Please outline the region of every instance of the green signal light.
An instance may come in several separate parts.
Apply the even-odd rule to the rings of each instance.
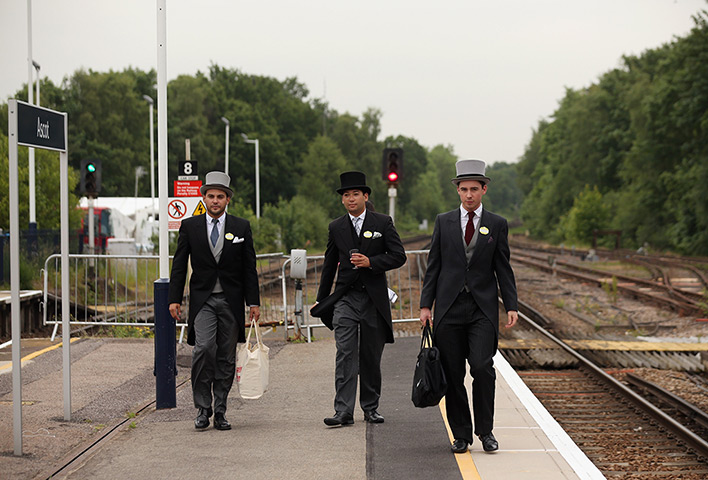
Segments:
[[[90,163],[86,165],[87,171],[92,173],[96,171],[96,168],[94,164],[92,163]]]

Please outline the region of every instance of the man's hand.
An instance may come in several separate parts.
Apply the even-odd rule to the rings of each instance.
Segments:
[[[430,308],[424,307],[420,309],[420,321],[423,327],[425,326],[428,321],[431,328],[433,324],[433,322],[432,313]]]
[[[251,306],[249,312],[249,319],[251,323],[256,322],[258,322],[258,320],[260,316],[259,306]]]
[[[368,268],[371,266],[370,261],[368,257],[360,253],[355,253],[351,255],[350,260],[352,264],[359,268]]]
[[[514,326],[517,323],[518,319],[518,312],[516,311],[508,311],[507,313],[508,321],[506,325],[505,324],[505,328],[510,328]]]
[[[181,310],[181,304],[177,303],[173,303],[169,304],[169,310],[171,315],[174,319],[178,321],[180,320]]]

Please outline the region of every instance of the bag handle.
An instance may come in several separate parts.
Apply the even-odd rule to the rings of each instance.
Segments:
[[[433,345],[432,337],[432,333],[430,325],[428,321],[424,324],[421,340],[421,349],[425,348],[426,342],[430,349]]]
[[[251,343],[251,333],[253,333],[253,328],[255,324],[256,336],[256,343],[263,343],[261,340],[261,332],[260,327],[257,322],[251,321],[251,325],[248,330],[248,336],[246,336],[246,343],[250,345]]]
[[[263,345],[262,338],[260,328],[258,321],[252,321],[251,323],[251,327],[253,330],[255,324],[256,339],[256,343],[259,345]]]

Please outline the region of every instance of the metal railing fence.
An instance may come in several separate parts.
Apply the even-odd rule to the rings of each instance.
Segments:
[[[103,326],[154,327],[154,283],[159,277],[159,255],[129,255],[69,254],[70,280],[70,325],[98,325]],[[282,305],[267,300],[280,293],[279,278],[272,279],[274,271],[277,278],[284,258],[282,253],[257,255],[261,296],[266,300],[261,302],[261,319],[264,324],[276,324],[282,321]],[[43,271],[43,325],[54,325],[52,340],[61,322],[61,256],[55,253],[45,260]],[[182,340],[187,320],[176,323],[181,330],[180,341]],[[188,305],[189,291],[187,284],[185,298]]]
[[[309,313],[310,307],[315,303],[319,284],[323,255],[306,256],[308,264],[306,278],[301,281],[300,287],[301,291],[302,305],[298,304],[298,289],[296,280],[288,277],[286,269],[290,262],[289,255],[283,263],[281,276],[282,282],[282,302],[286,320],[285,338],[287,339],[290,330],[296,331],[296,336],[301,336],[304,329],[306,332],[305,337],[309,343],[312,338],[312,329],[324,327],[319,318],[311,317]],[[429,250],[411,250],[406,252],[407,261],[402,267],[387,272],[388,287],[395,292],[398,298],[391,306],[393,323],[414,322],[419,322],[419,299],[427,264],[427,257]]]
[[[69,254],[70,282],[71,325],[152,328],[154,324],[154,283],[159,277],[159,255],[129,255]],[[285,325],[285,339],[291,330],[301,335],[304,328],[308,342],[312,337],[312,329],[324,326],[320,320],[309,315],[309,308],[315,303],[324,255],[307,256],[308,264],[306,278],[300,281],[301,299],[302,305],[297,305],[298,287],[295,280],[290,278],[287,269],[291,258],[281,253],[257,255],[261,306],[260,325],[265,326]],[[418,321],[418,303],[427,261],[428,250],[407,251],[407,262],[400,268],[387,272],[388,285],[399,297],[392,305],[393,323]],[[43,324],[54,326],[53,339],[61,322],[61,255],[55,254],[46,259],[43,270]],[[186,324],[184,320],[177,323],[182,341]],[[188,305],[189,291],[187,285],[184,302]]]

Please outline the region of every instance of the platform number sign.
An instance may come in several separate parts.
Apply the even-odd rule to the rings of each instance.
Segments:
[[[178,180],[198,180],[198,161],[189,160],[187,161],[179,161],[179,171]]]

